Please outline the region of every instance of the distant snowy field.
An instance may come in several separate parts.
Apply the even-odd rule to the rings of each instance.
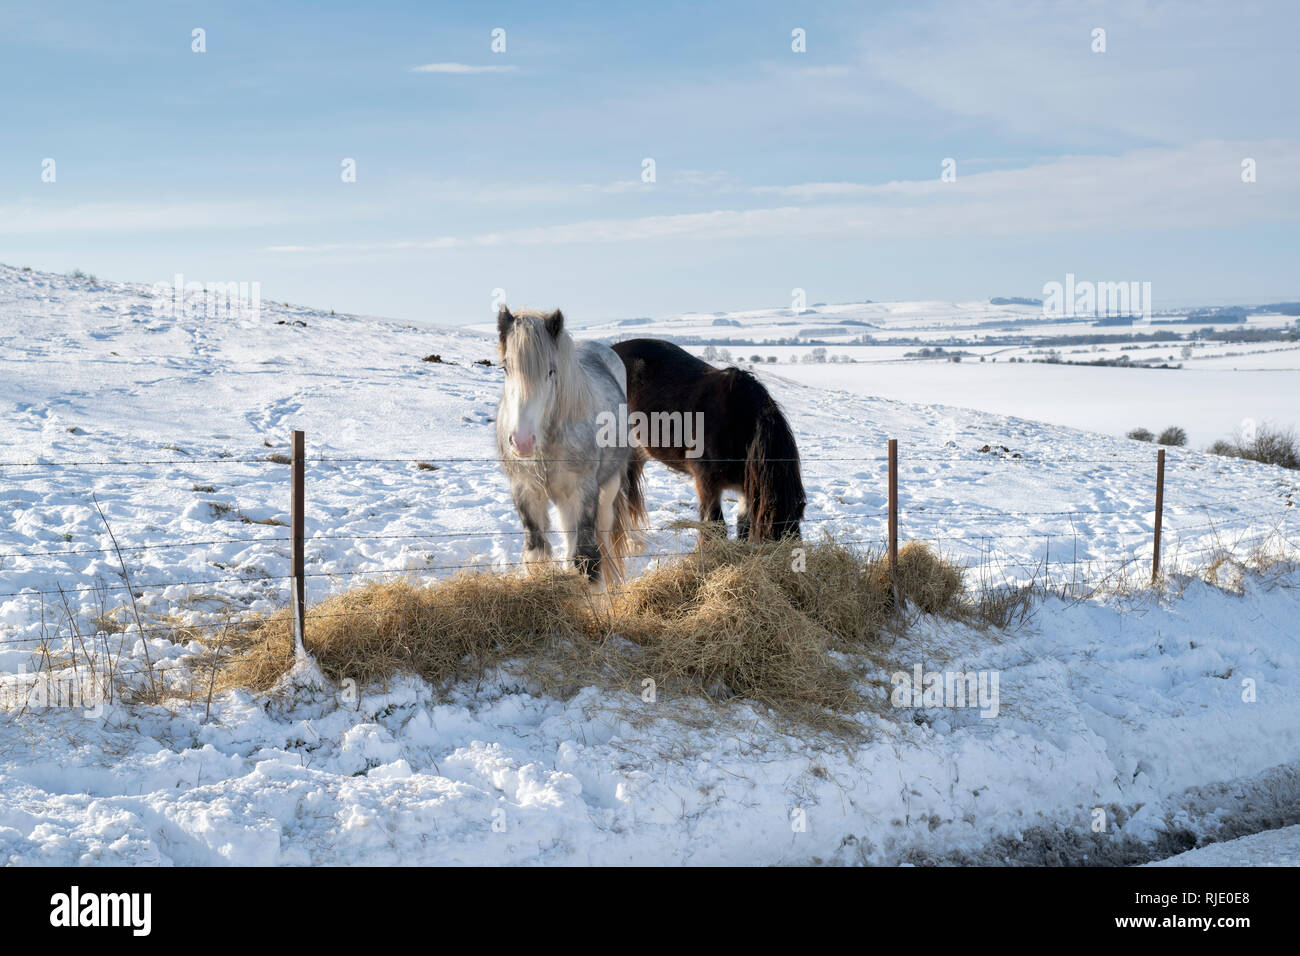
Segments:
[[[1181,342],[1058,346],[1061,359],[1074,362],[1127,357],[1184,365],[1182,370],[1032,364],[1046,350],[1012,344],[1017,335],[1120,335],[1238,327],[1150,323],[1112,327],[1054,321],[1044,317],[1042,307],[971,302],[904,302],[822,306],[795,316],[788,309],[681,316],[590,325],[582,334],[607,339],[643,336],[712,339],[734,336],[756,342],[724,346],[735,360],[778,359],[768,370],[800,382],[916,404],[946,404],[1121,436],[1138,426],[1157,431],[1174,424],[1187,429],[1191,446],[1202,448],[1238,433],[1247,421],[1300,429],[1300,345],[1271,342],[1247,343],[1198,342],[1184,356]],[[962,362],[909,358],[905,355],[952,335],[976,341]],[[854,360],[853,364],[804,364],[813,347],[769,343],[803,334],[823,340],[828,356]],[[1239,327],[1248,330],[1277,329],[1294,323],[1294,317],[1260,313]],[[879,341],[913,336],[920,342],[903,346],[857,346],[851,340],[866,333]]]
[[[1027,626],[997,638],[918,620],[894,653],[926,667],[998,671],[1002,712],[992,720],[961,709],[906,711],[898,721],[860,714],[868,739],[857,746],[784,733],[743,705],[725,710],[715,730],[689,729],[672,717],[686,703],[663,700],[633,724],[626,709],[649,706],[589,689],[566,703],[534,695],[506,674],[438,700],[413,679],[345,706],[310,688],[266,702],[244,693],[219,697],[207,721],[201,707],[113,708],[97,720],[71,710],[0,714],[0,861],[19,863],[892,863],[960,856],[985,860],[991,846],[1038,831],[1089,835],[1097,806],[1108,809],[1108,834],[1153,847],[1176,829],[1211,838],[1250,801],[1214,807],[1205,787],[1227,780],[1300,795],[1288,768],[1300,766],[1300,606],[1293,578],[1269,587],[1247,577],[1239,596],[1194,583],[1181,598],[1134,609],[1050,601]],[[0,671],[26,668],[59,584],[77,605],[97,584],[122,585],[93,491],[125,551],[144,613],[204,623],[286,602],[288,469],[266,458],[286,450],[290,428],[308,433],[308,601],[379,574],[442,575],[461,565],[505,566],[519,558],[519,526],[497,466],[490,459],[500,371],[472,363],[495,355],[492,335],[472,330],[433,329],[264,302],[258,322],[158,315],[148,286],[84,282],[0,266]],[[903,535],[935,541],[995,580],[1100,575],[1125,560],[1149,561],[1155,457],[1151,446],[1041,422],[1034,403],[1013,404],[1020,417],[960,407],[939,386],[907,403],[832,377],[872,367],[777,365],[759,371],[788,412],[806,460],[809,532],[871,543],[884,535],[886,439],[900,439]],[[1171,452],[1166,493],[1167,562],[1193,566],[1220,543],[1245,549],[1271,531],[1295,536],[1296,473],[1186,451]],[[646,487],[653,528],[695,513],[690,484],[652,465]],[[177,667],[202,647],[132,634],[129,656]],[[1131,425],[1193,424],[1186,404],[1173,420],[1138,408]],[[690,548],[689,534],[656,532],[651,551]],[[1082,369],[1163,379],[1186,372]],[[1241,699],[1246,677],[1259,689],[1254,704]],[[1080,405],[1107,390],[1088,385]]]
[[[1198,361],[1181,370],[1085,367],[1039,364],[925,362],[901,364],[804,364],[776,367],[777,372],[799,382],[861,394],[874,394],[909,403],[969,406],[995,414],[1024,416],[1071,427],[1120,436],[1140,426],[1157,433],[1174,424],[1187,430],[1191,447],[1203,447],[1238,434],[1247,420],[1292,427],[1300,424],[1300,352],[1267,357],[1273,361],[1292,363],[1289,367],[1238,369],[1226,366],[1227,359],[1209,360],[1207,368]]]

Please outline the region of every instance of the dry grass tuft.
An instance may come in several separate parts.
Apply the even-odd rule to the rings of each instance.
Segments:
[[[1216,541],[1215,546],[1205,554],[1202,566],[1194,573],[1211,585],[1221,590],[1236,594],[1244,593],[1248,577],[1253,577],[1267,586],[1274,584],[1295,572],[1297,565],[1295,545],[1278,529],[1274,529],[1259,540],[1245,547]]]
[[[901,547],[898,554],[898,582],[900,591],[906,601],[928,614],[947,614],[953,611],[963,594],[963,576],[961,568],[945,560],[927,544],[912,540]]]
[[[969,623],[998,630],[1010,628],[1025,621],[1031,615],[1036,599],[1046,592],[1041,586],[1029,584],[1017,586],[987,587],[981,589],[972,599],[963,616]]]
[[[1222,547],[1212,551],[1207,555],[1201,575],[1207,583],[1218,589],[1238,594],[1242,593],[1247,566],[1229,549]]]

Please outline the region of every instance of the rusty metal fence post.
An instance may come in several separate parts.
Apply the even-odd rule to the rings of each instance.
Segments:
[[[305,436],[302,430],[293,430],[292,435],[291,483],[291,534],[292,596],[294,620],[298,641],[306,651],[305,626],[305,563],[304,554],[305,520]]]
[[[1165,464],[1166,453],[1164,448],[1158,450],[1157,464],[1153,551],[1152,576],[1152,584],[1156,583],[1159,575],[1163,510]]]
[[[889,501],[888,532],[889,564],[891,585],[893,589],[895,608],[900,607],[900,595],[897,575],[898,571],[898,479],[897,438],[888,440],[888,497]]]

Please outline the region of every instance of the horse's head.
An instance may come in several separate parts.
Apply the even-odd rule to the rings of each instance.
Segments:
[[[505,375],[504,391],[499,409],[498,432],[508,444],[510,452],[519,458],[531,458],[548,422],[557,414],[567,415],[577,386],[573,381],[575,370],[572,339],[563,329],[563,316],[558,309],[550,313],[534,310],[523,310],[513,314],[503,305],[498,312],[499,354]]]

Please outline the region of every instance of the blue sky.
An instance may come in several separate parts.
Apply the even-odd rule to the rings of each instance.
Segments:
[[[5,5],[0,41],[0,262],[126,281],[260,281],[264,298],[419,321],[458,323],[489,320],[496,287],[515,305],[562,306],[575,321],[787,305],[796,286],[810,302],[1035,295],[1068,272],[1100,281],[1151,281],[1156,305],[1300,299],[1300,110],[1294,54],[1300,6],[1293,3],[864,3],[438,4],[434,3],[116,4]],[[341,182],[343,159],[356,160],[356,183]],[[1256,160],[1256,182],[1241,182],[1241,161]],[[206,31],[206,53],[191,52],[193,29]],[[956,182],[939,181],[944,159],[955,159]],[[793,29],[806,31],[806,53],[791,50]],[[641,182],[643,159],[655,160],[655,183]],[[506,52],[490,49],[495,28],[505,30]],[[55,182],[41,182],[44,159],[55,160]],[[1092,51],[1096,27],[1106,30],[1106,52]]]

